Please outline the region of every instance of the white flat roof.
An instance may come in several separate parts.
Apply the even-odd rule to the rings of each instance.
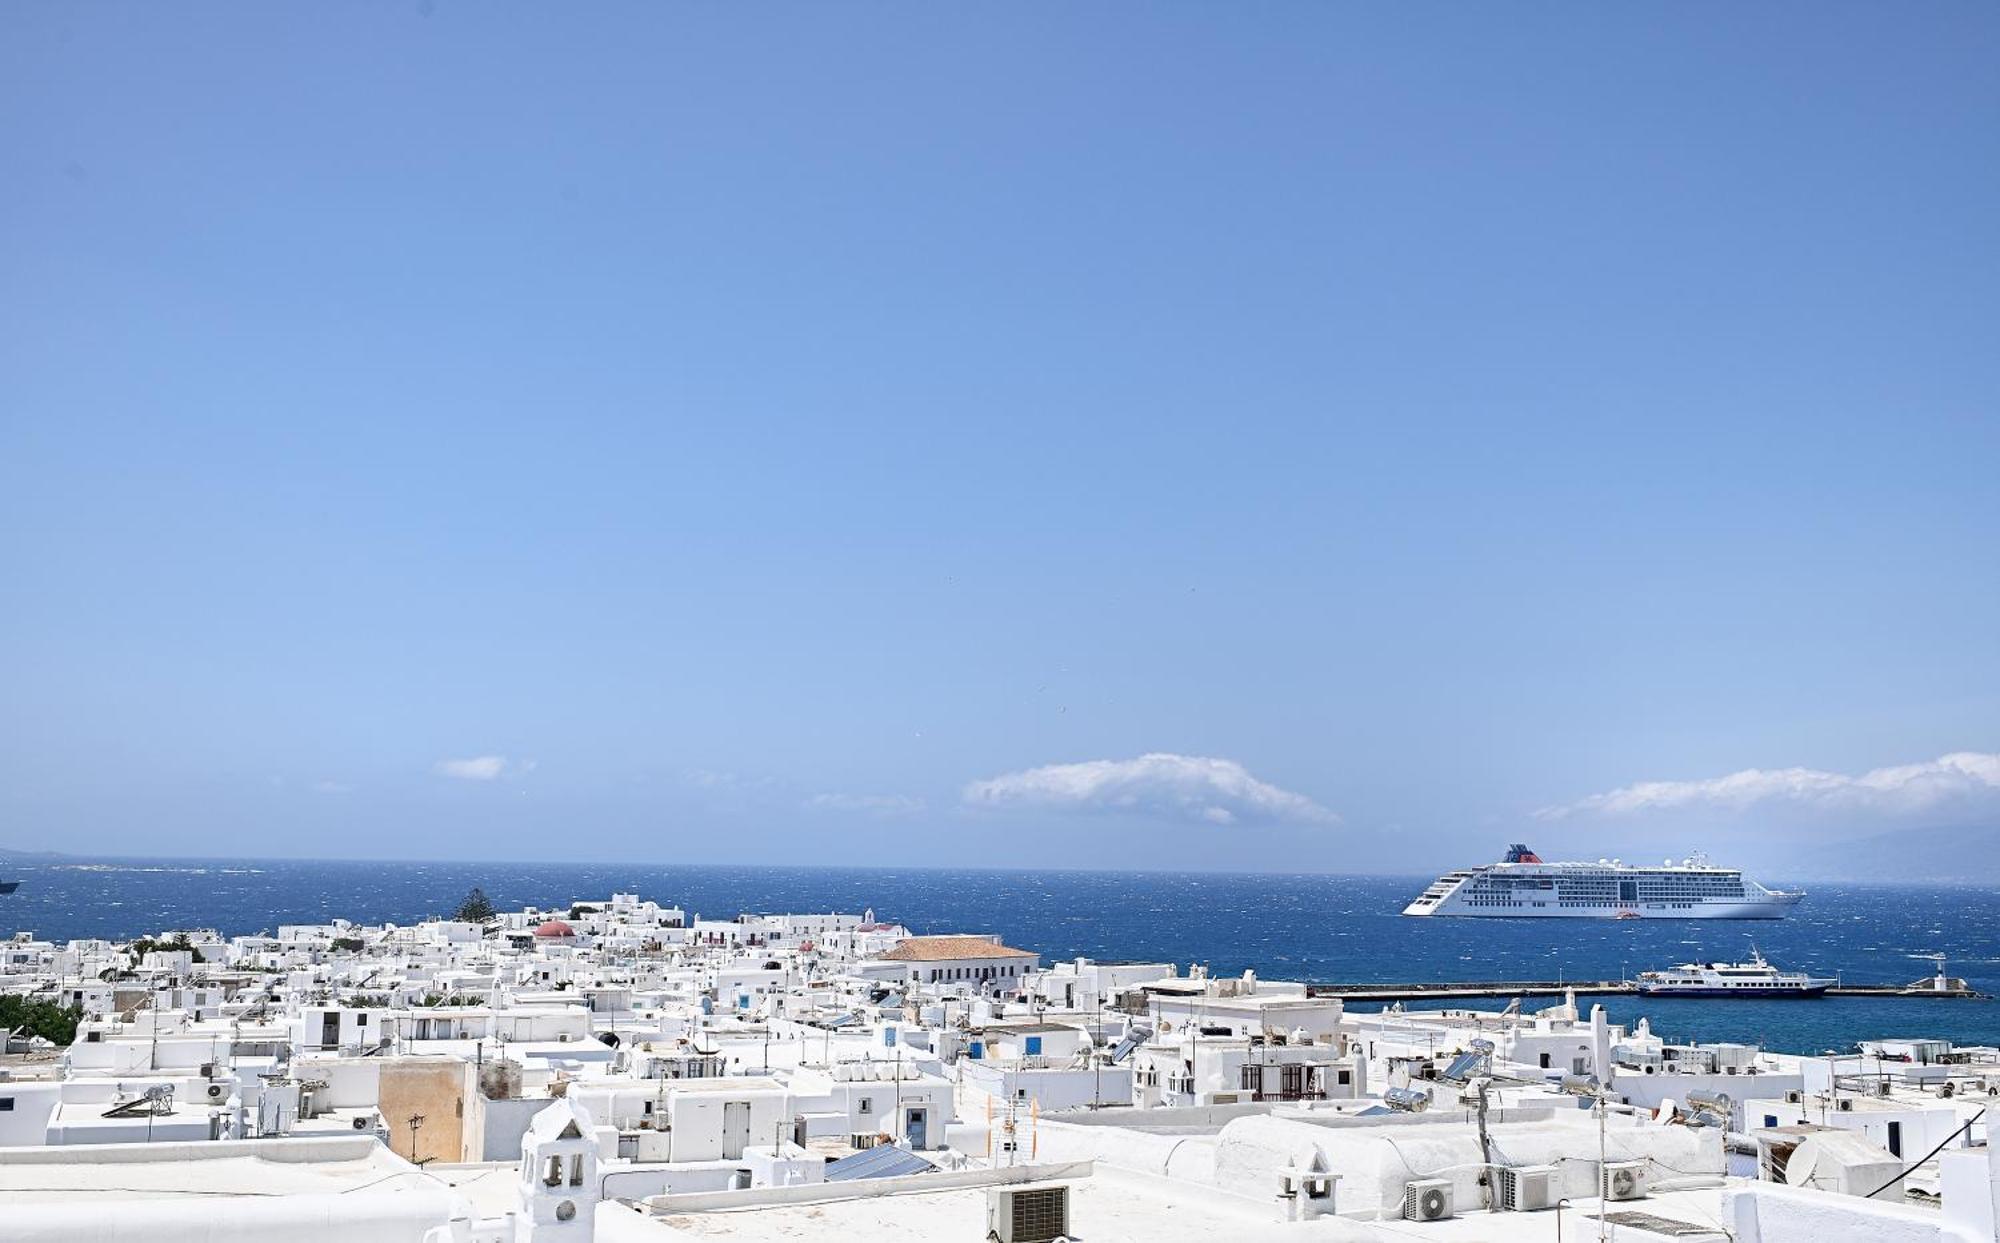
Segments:
[[[0,1149],[0,1219],[10,1204],[156,1199],[166,1197],[345,1193],[366,1187],[372,1192],[437,1191],[441,1184],[372,1142],[367,1148],[348,1139],[326,1148],[327,1141],[262,1140],[231,1142],[206,1141],[149,1145],[89,1145],[44,1149]],[[252,1147],[302,1143],[318,1144],[328,1159],[272,1160],[248,1150]],[[25,1154],[47,1154],[28,1160]],[[293,1147],[294,1155],[308,1151]]]
[[[986,1235],[986,1190],[982,1187],[699,1213],[672,1213],[658,1221],[691,1238],[734,1240],[866,1239],[871,1243],[935,1243],[939,1240],[978,1240]],[[1298,1227],[1282,1225],[1263,1205],[1245,1200],[1240,1208],[1214,1189],[1177,1183],[1099,1166],[1094,1176],[1072,1182],[1071,1221],[1077,1237],[1088,1239],[1136,1239],[1299,1240]]]

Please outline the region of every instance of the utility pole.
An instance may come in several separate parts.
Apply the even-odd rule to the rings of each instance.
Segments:
[[[1603,1198],[1605,1187],[1605,1167],[1608,1160],[1608,1127],[1606,1091],[1608,1085],[1600,1083],[1598,1087],[1597,1108],[1599,1126],[1600,1156],[1597,1191],[1599,1200],[1598,1233],[1599,1243],[1607,1243],[1608,1237],[1607,1213]]]
[[[421,1164],[418,1160],[417,1145],[418,1130],[425,1120],[425,1115],[413,1114],[408,1117],[408,1123],[411,1133],[411,1151],[410,1158],[413,1163]]]
[[[1488,1127],[1488,1082],[1481,1080],[1478,1088],[1477,1111],[1477,1126],[1483,1164],[1479,1181],[1484,1190],[1485,1207],[1493,1208],[1495,1200],[1493,1185],[1493,1156]]]

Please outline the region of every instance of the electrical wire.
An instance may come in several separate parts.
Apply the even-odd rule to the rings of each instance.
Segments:
[[[1906,1177],[1938,1154],[1961,1135],[1966,1133],[1986,1114],[1986,1108],[1982,1107],[1980,1111],[1962,1125],[1923,1157],[1908,1166],[1892,1178],[1862,1198],[1872,1198]]]

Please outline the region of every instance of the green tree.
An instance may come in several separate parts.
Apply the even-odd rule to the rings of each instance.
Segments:
[[[453,918],[459,921],[483,923],[494,918],[497,913],[493,905],[484,893],[482,888],[475,886],[470,891],[455,913]]]
[[[64,1047],[74,1042],[77,1026],[82,1017],[81,1007],[63,1006],[51,1001],[14,995],[0,995],[0,1028],[32,1036],[39,1036]]]
[[[145,955],[152,951],[191,951],[194,962],[205,962],[203,954],[193,944],[187,933],[181,932],[170,938],[158,940],[142,936],[129,943],[126,950],[135,965],[143,962]]]

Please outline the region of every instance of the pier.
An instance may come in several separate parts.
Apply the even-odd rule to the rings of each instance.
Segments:
[[[1355,1001],[1406,1001],[1530,997],[1638,995],[1637,983],[1623,980],[1477,981],[1394,983],[1313,983],[1308,986],[1309,995]],[[1941,984],[1928,980],[1902,985],[1837,984],[1825,990],[1821,997],[1844,997],[1955,999],[1983,999],[1985,995],[1971,988],[1965,980],[1953,978]],[[1747,995],[1739,1000],[1794,999],[1765,995]],[[1699,1000],[1734,1000],[1728,997],[1703,997]]]

